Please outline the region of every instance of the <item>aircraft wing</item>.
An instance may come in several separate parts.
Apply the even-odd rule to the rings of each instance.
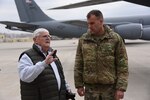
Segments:
[[[85,1],[77,3],[66,5],[58,7],[52,8],[50,9],[66,9],[75,8],[87,6],[99,4],[112,2],[119,1],[125,1],[137,4],[146,6],[150,7],[150,3],[148,3],[148,0],[87,0],[89,1]]]
[[[19,30],[26,31],[30,32],[34,30],[39,26],[37,25],[26,23],[13,22],[7,21],[0,21],[1,24],[5,24],[7,29],[14,30]]]
[[[85,1],[72,4],[62,6],[53,8],[50,9],[66,9],[75,8],[87,6],[99,4],[111,2],[117,1],[121,1],[119,0],[87,0],[89,1]]]
[[[148,0],[123,0],[125,1],[137,4],[146,6],[150,7],[150,3],[148,3]]]

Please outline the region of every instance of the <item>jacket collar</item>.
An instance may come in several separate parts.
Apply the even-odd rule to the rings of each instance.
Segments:
[[[112,38],[111,32],[113,32],[111,28],[110,30],[110,27],[106,25],[104,25],[104,31],[105,29],[104,35],[99,37],[100,41],[101,40]],[[95,36],[92,35],[89,30],[88,30],[83,39],[87,40],[91,40],[95,41],[94,38]]]
[[[39,54],[43,56],[43,55],[46,56],[46,54],[42,51],[42,47],[36,44],[32,44],[34,45],[32,46],[34,50],[36,50]],[[50,47],[48,52],[51,52],[52,50],[52,48]],[[48,53],[47,52],[47,54],[48,54]]]

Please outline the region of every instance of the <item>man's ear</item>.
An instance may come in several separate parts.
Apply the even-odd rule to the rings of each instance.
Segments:
[[[34,37],[33,40],[35,44],[36,42],[37,37]]]
[[[35,41],[36,40],[34,36],[33,41]]]
[[[100,19],[100,23],[103,23],[103,19]]]

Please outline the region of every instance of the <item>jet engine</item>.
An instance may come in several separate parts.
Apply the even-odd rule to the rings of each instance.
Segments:
[[[142,36],[141,39],[146,40],[150,40],[150,27],[146,27],[148,28],[143,28]]]
[[[127,24],[124,24],[118,25],[114,27],[114,31],[118,33],[118,35],[119,33],[121,37],[125,39],[140,39],[142,37],[142,33],[143,27],[142,29],[142,24],[137,24],[139,23],[135,24],[137,23],[131,23]]]

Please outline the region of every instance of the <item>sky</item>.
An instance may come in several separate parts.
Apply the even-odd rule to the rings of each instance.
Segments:
[[[142,15],[150,14],[150,8],[139,5],[134,4],[122,1],[118,2],[104,4],[100,4],[92,6],[77,8],[65,10],[47,10],[50,8],[65,5],[77,2],[85,1],[87,0],[35,0],[35,1],[46,14],[52,18],[58,20],[65,20],[82,19],[86,19],[86,15],[90,10],[94,9],[98,9],[102,11],[104,15],[104,17],[112,17],[125,16]],[[11,21],[20,22],[20,21],[15,4],[14,0],[0,0],[0,21]],[[4,28],[6,26],[0,24],[0,32],[13,32]]]

